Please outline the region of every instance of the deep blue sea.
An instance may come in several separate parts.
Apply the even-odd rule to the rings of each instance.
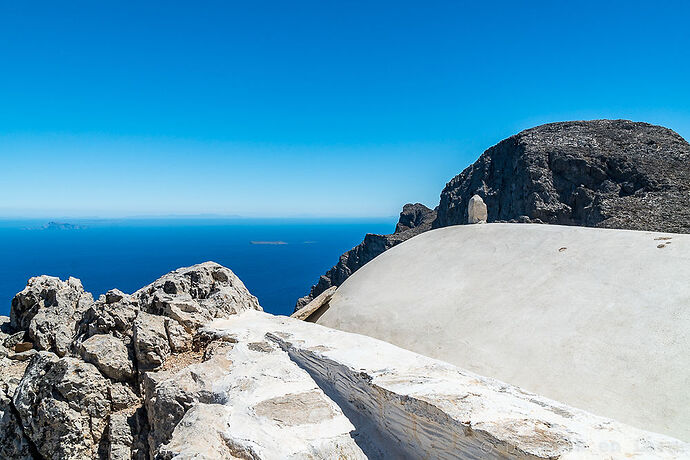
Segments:
[[[48,220],[0,220],[0,314],[8,316],[13,295],[22,290],[31,276],[46,274],[66,279],[69,275],[80,278],[86,290],[92,292],[95,298],[113,287],[130,293],[174,269],[212,260],[232,269],[259,300],[265,311],[276,314],[290,314],[297,298],[303,296],[325,271],[337,262],[340,254],[360,243],[366,233],[389,233],[394,230],[396,219],[392,217],[387,219],[327,220],[286,219],[145,219],[99,220],[71,220],[67,222],[78,227],[70,229],[44,228]],[[280,242],[286,244],[255,244],[258,242]]]

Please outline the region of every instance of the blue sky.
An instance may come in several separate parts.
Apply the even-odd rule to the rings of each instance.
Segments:
[[[420,201],[434,207],[444,183],[475,160],[484,149],[520,130],[546,122],[572,119],[625,118],[662,124],[690,139],[690,8],[687,2],[433,2],[302,2],[31,2],[0,1],[0,216],[102,216],[215,213],[254,216],[391,216],[406,202]]]

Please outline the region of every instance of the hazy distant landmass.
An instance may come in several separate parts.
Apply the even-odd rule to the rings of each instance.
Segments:
[[[80,225],[64,222],[51,221],[44,225],[41,229],[50,230],[70,230],[83,229],[84,227]]]

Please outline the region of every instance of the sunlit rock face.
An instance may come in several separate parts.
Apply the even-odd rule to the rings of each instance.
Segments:
[[[646,429],[690,439],[690,401],[687,353],[690,348],[690,235],[531,224],[490,224],[453,226],[424,233],[382,254],[348,279],[331,297],[328,309],[316,320],[319,324],[375,337],[414,351],[449,362],[482,375],[493,377],[566,403]]]
[[[3,458],[51,458],[72,459],[95,458],[150,458],[149,439],[155,439],[155,433],[150,430],[141,387],[147,374],[157,372],[168,362],[193,362],[207,343],[194,347],[193,338],[202,324],[249,309],[260,310],[259,302],[230,270],[211,261],[172,272],[130,296],[114,288],[95,302],[76,277],[65,281],[49,276],[39,276],[30,279],[26,288],[12,299],[11,318],[3,318],[0,329],[0,424],[3,428],[0,438],[0,453]]]

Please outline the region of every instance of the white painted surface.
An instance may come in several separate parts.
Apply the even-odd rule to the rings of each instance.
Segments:
[[[690,235],[524,224],[486,224],[448,227],[424,233],[380,255],[349,278],[334,294],[328,310],[317,323],[375,337],[414,351],[449,362],[482,375],[493,377],[576,407],[645,429],[690,440],[690,251]]]
[[[242,343],[264,339],[281,346],[295,364],[309,373],[319,386],[348,416],[355,429],[352,434],[369,458],[461,458],[465,459],[510,458],[613,459],[690,458],[690,445],[671,438],[644,431],[576,409],[493,379],[485,378],[447,363],[426,357],[369,337],[348,333],[293,319],[248,311],[228,318],[215,321],[206,328],[236,338],[239,342],[228,356],[238,368],[237,375],[220,378],[213,387],[233,389],[233,401],[252,400],[249,404],[233,402],[233,414],[243,405],[256,407],[255,401],[263,401],[269,396],[297,392],[283,375],[289,368],[279,354],[273,355],[285,364],[268,366],[245,352]],[[257,425],[249,416],[233,424],[226,435],[258,445],[264,444],[267,435],[282,444],[281,436],[300,438],[310,432],[305,430],[276,432],[256,429]],[[239,375],[253,375],[274,374],[275,386],[262,379],[256,386],[237,385]],[[300,392],[313,385],[300,378]],[[247,430],[241,435],[235,430],[246,424]],[[266,458],[274,458],[274,452],[266,451]],[[285,439],[286,445],[298,439]]]

